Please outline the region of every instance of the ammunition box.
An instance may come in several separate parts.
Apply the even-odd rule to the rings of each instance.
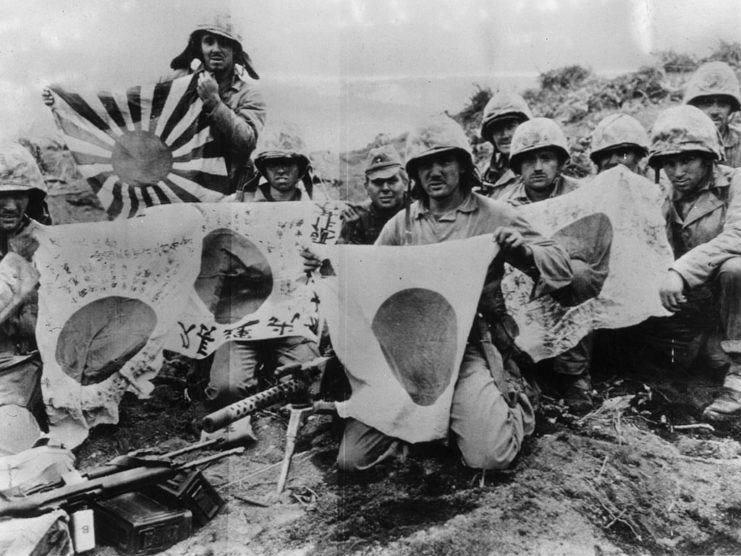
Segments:
[[[94,505],[96,536],[98,543],[111,545],[121,552],[131,555],[141,555],[159,552],[189,537],[192,532],[192,515],[190,510],[173,508],[138,492],[124,494],[108,500],[98,502]]]
[[[211,520],[218,512],[226,504],[213,487],[199,470],[180,473],[168,480],[148,488],[145,492],[149,496],[166,504],[186,508],[192,512],[193,520],[196,527],[202,526]]]

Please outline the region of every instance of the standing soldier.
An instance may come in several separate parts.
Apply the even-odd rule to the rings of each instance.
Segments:
[[[597,172],[599,173],[621,164],[635,173],[643,175],[640,162],[648,153],[648,134],[640,123],[634,117],[621,113],[616,113],[608,116],[601,120],[592,133],[590,158],[597,167]]]
[[[516,177],[509,167],[510,148],[513,135],[515,130],[520,123],[532,119],[532,113],[526,101],[519,95],[515,93],[503,91],[492,96],[484,109],[480,134],[482,138],[492,144],[494,151],[490,161],[483,175],[483,180],[497,188],[505,188],[516,181]],[[496,197],[496,193],[490,196]]]
[[[408,181],[408,177],[404,169],[399,154],[391,144],[369,150],[365,169],[365,188],[369,199],[362,204],[350,205],[342,213],[343,225],[338,243],[361,244],[373,244],[387,221],[403,207]]]
[[[733,114],[741,109],[741,93],[737,76],[732,68],[724,62],[715,61],[706,63],[699,67],[686,86],[683,103],[695,106],[708,115],[715,125],[721,137],[721,150],[723,157],[721,161],[725,165],[736,168],[741,166],[741,131],[731,126],[730,122]]]
[[[500,287],[505,261],[528,273],[536,283],[535,293],[539,296],[570,284],[571,274],[567,255],[553,242],[539,235],[512,207],[474,193],[473,187],[480,184],[466,136],[461,127],[450,118],[440,117],[411,132],[407,139],[406,170],[419,188],[420,200],[411,205],[409,216],[401,211],[386,224],[375,245],[422,245],[492,233],[501,250],[490,266],[478,310],[494,324],[510,318],[506,311]],[[519,452],[524,437],[532,433],[534,426],[534,410],[526,395],[521,392],[508,403],[494,377],[503,377],[506,366],[498,349],[490,342],[486,324],[482,321],[474,326],[464,355],[454,393],[450,415],[450,429],[466,465],[474,468],[495,469],[507,467]],[[338,457],[338,465],[344,470],[364,470],[404,450],[402,441],[385,435],[355,419],[348,419]]]
[[[692,106],[680,106],[667,109],[659,115],[652,129],[649,163],[652,167],[663,169],[673,187],[666,203],[667,230],[676,260],[666,274],[660,289],[661,304],[674,314],[670,317],[649,319],[640,325],[638,340],[663,357],[664,364],[674,370],[686,370],[695,360],[706,336],[720,314],[722,340],[720,344],[727,357],[727,369],[722,394],[704,410],[704,418],[716,421],[735,420],[741,417],[741,176],[738,170],[718,164],[722,153],[715,125],[703,112]]]
[[[511,143],[509,165],[519,180],[495,193],[496,198],[517,206],[533,203],[560,196],[575,190],[582,185],[580,181],[562,174],[563,166],[570,157],[566,138],[556,121],[544,118],[534,118],[518,126]],[[558,378],[557,385],[560,394],[574,411],[582,412],[591,409],[593,403],[591,395],[592,389],[590,372],[593,338],[593,334],[588,334],[577,345],[554,358],[553,371]],[[573,271],[573,280],[571,285],[559,300],[573,304],[569,297],[585,300],[595,295],[595,284],[598,280],[590,262],[580,259],[578,254],[571,253],[571,263]]]

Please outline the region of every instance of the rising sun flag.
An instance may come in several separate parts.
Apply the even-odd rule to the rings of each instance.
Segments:
[[[214,139],[202,110],[203,103],[195,92],[196,76],[189,76],[166,82],[132,87],[124,91],[93,94],[69,91],[58,87],[51,87],[55,100],[52,110],[57,125],[80,171],[97,195],[110,218],[131,217],[147,206],[181,202],[217,202],[228,193],[229,182],[226,164]]]

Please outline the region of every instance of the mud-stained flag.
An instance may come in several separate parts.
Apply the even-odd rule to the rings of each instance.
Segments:
[[[55,121],[80,171],[97,195],[110,218],[131,217],[147,206],[181,202],[218,202],[228,193],[229,180],[225,161],[202,112],[202,102],[195,91],[196,75],[156,84],[135,86],[123,91],[91,93],[74,92],[57,87],[50,88],[55,99],[52,110]]]
[[[352,417],[388,435],[411,442],[421,442],[445,437],[448,433],[451,404],[461,362],[488,266],[497,252],[497,246],[488,235],[430,245],[401,247],[348,245],[325,247],[320,251],[329,257],[337,274],[321,281],[317,286],[321,300],[320,309],[326,318],[334,350],[345,367],[352,389],[351,399],[336,404],[340,417]]]

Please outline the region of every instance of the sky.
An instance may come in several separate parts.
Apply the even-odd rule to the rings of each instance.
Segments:
[[[52,117],[39,100],[42,86],[55,82],[72,89],[110,90],[155,81],[167,73],[171,59],[181,52],[193,27],[214,11],[228,11],[242,32],[244,46],[254,61],[268,105],[269,122],[298,122],[311,149],[343,150],[363,146],[379,132],[398,133],[426,114],[460,109],[476,84],[519,89],[541,72],[568,64],[582,64],[601,74],[632,70],[651,61],[651,52],[671,49],[705,56],[722,40],[737,41],[741,18],[737,0],[391,0],[25,0],[18,2],[5,1],[0,21],[0,137],[37,136],[53,133]]]

